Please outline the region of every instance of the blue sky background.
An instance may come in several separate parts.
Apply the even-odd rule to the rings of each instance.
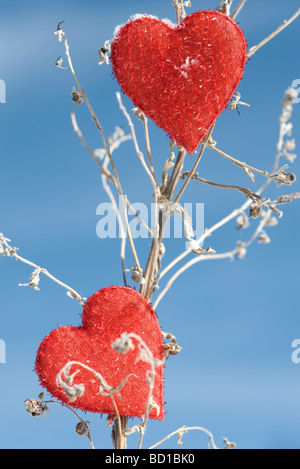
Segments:
[[[70,111],[74,110],[81,128],[91,148],[101,147],[102,143],[85,106],[76,107],[71,100],[73,81],[70,72],[56,69],[55,62],[58,56],[64,56],[64,49],[53,34],[59,21],[64,20],[74,65],[81,83],[97,113],[107,136],[120,124],[127,130],[127,124],[117,105],[115,94],[119,89],[109,66],[98,67],[98,50],[112,35],[116,25],[124,23],[134,13],[148,13],[175,21],[175,12],[170,1],[78,1],[54,0],[50,2],[1,0],[0,35],[0,76],[7,84],[7,104],[0,104],[0,194],[1,198],[0,229],[20,250],[20,254],[45,268],[85,296],[111,284],[122,284],[118,240],[100,240],[96,235],[96,207],[107,199],[95,164],[80,144],[71,126]],[[149,422],[145,440],[146,448],[182,425],[207,427],[212,431],[218,445],[222,445],[222,436],[236,442],[239,448],[300,448],[300,366],[291,362],[292,341],[300,337],[299,296],[299,250],[300,204],[296,201],[284,209],[284,215],[278,226],[267,230],[272,242],[268,245],[252,245],[244,260],[199,263],[184,274],[160,304],[157,311],[162,329],[174,333],[183,349],[181,354],[168,360],[165,371],[166,422]],[[23,400],[36,397],[41,390],[33,369],[36,351],[42,339],[56,326],[80,323],[81,306],[67,297],[64,289],[43,277],[38,292],[17,285],[28,282],[31,269],[11,258],[0,258],[1,294],[0,339],[5,340],[7,349],[7,364],[0,364],[0,447],[5,448],[88,448],[88,441],[74,432],[76,421],[71,413],[59,406],[52,406],[49,418],[32,419],[24,410]],[[247,64],[244,78],[238,89],[251,108],[241,108],[241,115],[225,111],[219,119],[214,132],[219,148],[254,166],[266,169],[272,168],[278,136],[278,122],[284,90],[299,77],[300,23],[299,19],[256,54]],[[250,47],[256,44],[299,8],[299,0],[253,0],[247,2],[238,19]],[[185,193],[182,202],[205,202],[205,226],[209,227],[245,201],[241,194],[208,187],[195,182]],[[131,142],[126,142],[114,156],[124,189],[131,201],[151,203],[151,188],[139,164]],[[245,173],[208,149],[198,169],[204,178],[224,183],[243,185],[255,190],[264,179],[257,177],[255,186]],[[209,244],[220,253],[234,248],[237,240],[248,240],[257,223],[243,233],[237,232],[234,221],[209,239]],[[159,173],[168,155],[168,138],[150,122],[150,133],[153,158]],[[104,418],[89,413],[94,444],[98,448],[111,448],[110,432]],[[197,431],[184,436],[184,449],[206,447],[207,438]],[[164,265],[184,249],[184,240],[168,240]],[[191,12],[216,7],[217,0],[192,0]],[[270,194],[274,196],[300,190],[298,180],[291,189],[272,186]],[[294,138],[299,142],[300,105],[294,105]],[[145,265],[149,240],[138,240],[137,247],[141,260]],[[129,438],[129,448],[137,447],[137,435]],[[161,447],[176,448],[175,438]],[[290,170],[299,174],[299,159]],[[128,250],[127,268],[134,263]],[[193,158],[187,157],[186,170],[191,167]],[[133,104],[124,96],[124,102],[129,110]],[[142,132],[137,123],[138,134],[143,149]]]

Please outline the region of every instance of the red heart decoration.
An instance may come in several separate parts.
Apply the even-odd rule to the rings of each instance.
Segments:
[[[42,342],[37,353],[35,368],[41,383],[53,396],[65,403],[81,410],[109,414],[116,414],[111,397],[103,396],[99,394],[100,383],[92,373],[77,365],[72,365],[71,372],[79,371],[74,378],[73,385],[83,384],[85,388],[84,394],[71,403],[62,387],[57,384],[57,375],[69,361],[78,361],[99,372],[110,386],[117,387],[125,377],[133,373],[128,379],[120,392],[122,400],[114,393],[114,397],[120,415],[142,417],[145,411],[149,390],[146,380],[146,375],[150,370],[150,364],[138,359],[138,343],[133,340],[134,350],[130,349],[126,354],[122,355],[111,346],[124,333],[134,333],[141,337],[153,354],[154,358],[162,360],[164,355],[163,350],[162,333],[156,315],[151,306],[137,291],[128,287],[112,286],[99,291],[86,301],[82,316],[82,325],[78,327],[66,326],[53,330]],[[163,364],[156,368],[156,373],[154,382],[153,399],[159,407],[159,412],[154,408],[150,411],[149,418],[164,420],[163,403]]]
[[[247,57],[246,56],[247,45],[242,31],[236,23],[226,15],[217,11],[199,11],[188,16],[177,26],[173,27],[163,21],[147,16],[143,16],[129,22],[118,31],[112,43],[111,60],[115,76],[124,92],[133,102],[140,109],[173,139],[190,153],[194,152],[216,119],[224,109],[233,95],[242,77]]]

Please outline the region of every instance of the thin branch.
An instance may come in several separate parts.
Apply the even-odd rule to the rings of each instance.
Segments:
[[[140,150],[137,139],[134,126],[132,120],[123,103],[121,98],[121,94],[117,91],[117,98],[120,108],[128,122],[130,129],[136,152],[146,172],[149,177],[153,187],[154,207],[155,226],[154,229],[157,237],[158,236],[157,231],[159,229],[158,218],[158,203],[160,195],[161,195],[159,186],[158,186],[154,171],[150,150],[149,136],[148,133],[147,125],[148,124],[144,123],[145,135],[148,157],[152,170],[149,169],[145,161],[143,153]],[[146,117],[143,114],[142,120],[145,122]]]
[[[245,4],[247,0],[241,0],[241,1],[234,12],[233,13],[231,17],[234,21]]]
[[[294,178],[292,173],[287,174],[283,170],[275,171],[270,174],[266,171],[258,169],[245,163],[240,161],[233,157],[220,150],[213,145],[207,144],[208,147],[243,169],[251,178],[254,183],[254,176],[252,172],[255,172],[266,177],[271,179],[275,181],[279,184],[285,184],[290,185],[294,182]]]
[[[173,5],[176,10],[176,21],[178,26],[180,24],[180,20],[184,19],[186,16],[185,7],[191,7],[191,0],[173,0]]]
[[[117,432],[115,424],[114,425],[112,432],[112,437],[115,449],[125,449],[124,446],[124,439],[122,430],[122,426],[121,419],[113,394],[112,393],[110,397],[111,397],[113,405],[115,410],[117,426]],[[125,439],[126,441],[126,436]]]
[[[82,307],[84,307],[84,302],[87,298],[82,298],[74,289],[59,280],[51,274],[45,269],[26,259],[22,257],[17,254],[18,248],[13,247],[9,245],[10,240],[0,233],[0,255],[4,256],[13,257],[18,260],[34,268],[34,271],[31,276],[29,284],[18,284],[21,286],[30,286],[36,290],[39,290],[38,286],[39,282],[39,274],[42,273],[53,281],[67,290],[67,295],[72,298],[78,300]]]
[[[147,449],[153,449],[160,445],[164,442],[172,437],[172,436],[177,435],[178,440],[178,444],[181,446],[182,442],[181,441],[183,434],[188,432],[189,431],[193,430],[197,430],[201,431],[205,433],[209,436],[209,443],[211,443],[212,447],[217,450],[219,448],[215,445],[214,438],[211,432],[203,427],[198,426],[188,427],[185,426],[181,427],[164,438]]]
[[[83,136],[81,131],[78,125],[74,111],[71,111],[71,120],[73,127],[74,130],[80,140],[82,144],[86,150],[90,155],[95,162],[96,164],[100,166],[101,170],[109,180],[110,180],[115,184],[114,178],[110,172],[106,167],[105,169],[103,165],[99,160],[99,159],[95,154],[93,150],[89,147],[86,141]]]
[[[262,206],[268,206],[268,204],[272,205],[272,204],[271,200],[260,196],[260,195],[255,193],[249,189],[239,186],[223,184],[212,182],[200,177],[199,177],[197,173],[195,173],[192,177],[191,179],[204,183],[211,186],[225,189],[236,190],[240,192],[248,198],[259,203]],[[182,178],[188,177],[190,173],[188,172],[181,175]]]
[[[212,255],[208,254],[204,256],[198,256],[188,262],[173,275],[169,280],[164,288],[161,292],[158,297],[155,301],[153,308],[155,310],[162,299],[169,290],[178,277],[194,264],[207,260],[217,260],[229,258],[232,259],[236,252],[235,250],[220,254],[214,254]]]
[[[114,184],[117,190],[118,189],[113,176],[106,167],[109,163],[109,159],[107,155],[105,159],[103,165],[99,160],[95,153],[88,145],[78,125],[75,114],[72,110],[71,115],[72,124],[75,132],[78,136],[80,138],[81,142],[85,148],[92,157],[95,162],[100,166],[102,170],[101,174],[103,175]],[[134,209],[127,197],[126,198],[126,203],[128,207],[132,213],[139,221],[149,233],[153,237],[153,232],[145,222],[138,214]],[[127,141],[132,138],[131,135],[125,135],[114,141],[110,146],[110,150],[112,154],[123,142]],[[104,148],[103,150],[106,154]]]
[[[45,404],[50,404],[48,403],[57,404],[65,408],[66,408],[74,414],[82,424],[84,424],[87,429],[86,424],[90,422],[87,422],[83,421],[83,419],[78,415],[76,411],[66,404],[62,402],[52,401],[54,400],[47,400],[49,401],[44,401]],[[90,430],[89,430],[85,433],[88,439],[92,449],[94,450],[95,448],[91,437]]]
[[[153,308],[155,310],[162,299],[171,287],[178,277],[195,264],[202,261],[207,260],[214,260],[229,259],[233,260],[236,255],[243,258],[246,252],[246,248],[250,246],[263,230],[266,224],[269,217],[269,212],[267,212],[266,216],[262,219],[258,227],[255,232],[247,242],[243,243],[238,243],[235,249],[221,254],[208,255],[204,256],[199,256],[189,261],[178,270],[170,279],[165,287],[162,291],[159,296],[154,303]]]
[[[36,418],[42,415],[48,416],[45,413],[50,411],[47,404],[54,404],[58,405],[67,409],[74,414],[79,421],[75,428],[76,432],[80,435],[86,435],[88,439],[91,446],[91,449],[95,449],[91,436],[91,431],[88,427],[89,422],[84,420],[78,415],[76,411],[69,406],[62,402],[51,400],[44,400],[44,392],[41,392],[38,397],[39,400],[35,399],[26,399],[24,403],[27,412],[31,414],[31,416]]]
[[[148,167],[144,158],[144,156],[139,147],[133,123],[124,105],[123,104],[121,97],[121,93],[117,92],[116,94],[119,105],[120,108],[128,122],[128,124],[131,130],[131,133],[135,148],[137,154],[142,164],[152,183],[155,193],[157,189],[157,187],[159,191],[159,189],[156,181],[152,173]]]
[[[222,0],[218,7],[218,11],[219,11],[227,15],[228,16],[230,16],[230,11],[231,5],[233,0]]]
[[[282,111],[279,120],[280,124],[276,155],[275,156],[271,173],[273,174],[278,172],[279,165],[281,156],[282,156],[285,143],[285,137],[290,137],[292,127],[289,121],[292,117],[295,89],[289,88],[285,91],[282,107]],[[221,220],[208,229],[201,235],[197,241],[197,243],[201,246],[205,239],[213,234],[217,230],[222,227],[242,213],[251,205],[251,200],[247,200],[242,206],[234,210]],[[192,252],[192,248],[188,248],[165,267],[157,278],[157,282],[165,276],[171,269]],[[271,183],[272,179],[268,178],[255,193],[261,195]]]
[[[75,73],[71,59],[69,47],[65,33],[60,29],[55,32],[58,37],[59,41],[64,41],[65,49],[66,56],[69,64],[70,70],[75,80],[79,90],[84,100],[88,107],[94,122],[95,122],[96,126],[99,131],[103,141],[105,149],[111,165],[114,174],[115,182],[122,200],[125,222],[130,245],[137,269],[141,272],[141,268],[129,226],[127,212],[124,200],[123,192],[117,171],[112,157],[110,149],[105,137],[103,129],[84,91],[81,86],[79,81]]]
[[[189,183],[192,176],[196,170],[199,164],[204,152],[205,148],[206,145],[211,136],[215,124],[213,124],[210,129],[207,135],[204,139],[202,144],[201,149],[197,158],[190,173],[190,175],[185,181],[174,201],[174,203],[177,203],[181,197],[188,184]]]
[[[102,182],[103,187],[111,201],[113,207],[116,214],[119,226],[120,235],[121,239],[121,264],[123,280],[124,286],[127,286],[126,271],[125,262],[126,240],[126,236],[124,227],[122,219],[120,214],[119,209],[114,196],[107,182],[107,177],[106,179],[105,173],[101,174]],[[104,162],[104,167],[105,169],[109,161],[107,156]]]
[[[272,33],[266,38],[257,45],[250,48],[249,53],[248,51],[247,57],[249,58],[253,55],[262,47],[276,36],[288,26],[300,15],[300,7],[289,20],[285,20],[281,26],[280,26]]]
[[[182,149],[180,149],[177,156],[170,179],[169,180],[166,188],[163,195],[169,200],[172,200],[174,192],[175,189],[177,184],[180,177],[180,174],[183,167],[184,162],[186,155],[186,150]]]
[[[146,145],[147,154],[150,168],[152,175],[157,187],[159,188],[152,159],[151,151],[150,147],[150,143],[148,127],[148,121],[144,113],[142,113],[142,120],[144,128],[145,139]]]

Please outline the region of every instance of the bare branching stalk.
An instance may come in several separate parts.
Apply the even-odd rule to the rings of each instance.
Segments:
[[[58,29],[55,33],[57,35],[60,42],[63,40],[65,47],[65,53],[69,64],[69,68],[73,76],[78,87],[80,93],[89,109],[91,115],[102,138],[104,146],[112,168],[115,180],[116,185],[120,194],[123,207],[123,210],[128,237],[135,263],[138,270],[141,271],[141,268],[129,226],[127,213],[126,206],[124,199],[124,195],[114,161],[102,127],[84,91],[81,86],[79,81],[75,73],[72,62],[68,42],[66,36],[62,29]]]
[[[282,112],[279,119],[280,126],[279,129],[279,136],[277,146],[277,151],[275,156],[271,174],[279,173],[279,166],[281,157],[289,158],[289,154],[286,151],[286,142],[290,142],[292,127],[290,120],[292,116],[294,100],[296,94],[294,88],[288,88],[285,93],[282,105]],[[216,231],[246,211],[250,206],[253,201],[250,197],[240,208],[234,210],[228,215],[203,233],[196,242],[201,246],[204,241]],[[173,275],[154,303],[154,309],[156,309],[159,303],[178,277],[190,267],[196,263],[206,259],[219,259],[214,255],[194,259],[186,264]],[[156,280],[157,283],[174,267],[187,256],[191,253],[193,249],[189,248],[179,255],[160,272]],[[237,252],[237,248],[241,254],[241,245],[238,245],[235,249],[223,254],[218,254],[221,259],[226,258],[232,259]],[[256,191],[256,195],[261,195],[271,183],[274,178],[268,177],[264,184]],[[260,227],[262,231],[264,227],[263,223]],[[276,206],[280,200],[275,202]],[[252,241],[260,234],[258,233]],[[266,176],[265,172],[260,173]],[[249,167],[253,170],[255,168]],[[286,197],[282,199],[285,201]]]

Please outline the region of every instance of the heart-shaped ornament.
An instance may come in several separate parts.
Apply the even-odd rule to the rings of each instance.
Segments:
[[[247,45],[242,31],[236,23],[226,15],[217,11],[199,11],[188,16],[177,26],[172,27],[169,23],[149,16],[142,16],[129,22],[118,30],[112,43],[111,58],[114,73],[123,91],[133,102],[139,108],[174,140],[191,154],[195,151],[213,123],[222,112],[232,97],[242,77],[246,61]]]
[[[99,393],[100,383],[96,376],[89,370],[76,364],[71,365],[70,375],[77,371],[71,384],[84,387],[83,395],[79,396],[74,402],[70,402],[64,390],[57,381],[57,375],[68,362],[74,361],[79,362],[101,374],[107,385],[117,388],[123,381],[124,385],[118,394],[114,394],[114,399],[120,415],[142,417],[145,413],[146,405],[149,392],[147,381],[148,374],[152,365],[140,359],[139,350],[139,343],[133,339],[132,344],[135,348],[129,348],[126,354],[121,354],[111,345],[125,333],[134,333],[142,339],[151,352],[155,359],[162,360],[164,356],[162,334],[156,315],[151,306],[136,290],[128,287],[112,286],[100,290],[87,300],[82,315],[82,325],[78,327],[66,326],[53,330],[42,342],[37,353],[35,368],[41,383],[51,394],[62,402],[82,410],[106,414],[117,414],[110,396]],[[156,372],[152,397],[156,405],[150,412],[149,417],[154,419],[163,420],[164,416],[163,383],[163,364],[155,368]]]

